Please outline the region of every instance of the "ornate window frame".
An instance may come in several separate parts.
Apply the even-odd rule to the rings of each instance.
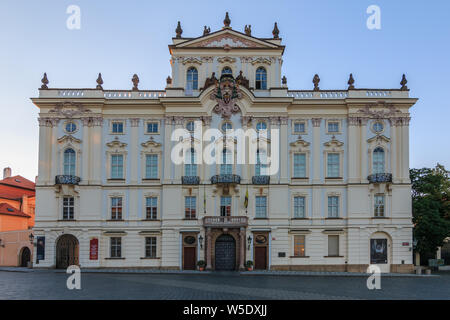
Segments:
[[[126,119],[109,119],[109,134],[112,135],[125,135],[127,131],[127,127],[126,126],[127,122]],[[115,123],[122,123],[123,127],[123,132],[113,132],[113,124]]]
[[[338,140],[333,136],[330,141],[324,143],[323,156],[323,160],[324,166],[323,170],[325,180],[343,180],[344,170],[344,143]],[[334,153],[339,154],[339,173],[338,177],[328,177],[328,154],[332,154]]]
[[[147,135],[159,135],[161,132],[161,123],[160,119],[148,119],[144,120],[144,134]],[[150,123],[156,123],[158,127],[158,131],[156,132],[149,132],[147,131],[149,122]]]
[[[228,149],[232,151],[232,174],[235,174],[236,170],[237,163],[237,152],[236,147],[237,141],[233,138],[235,137],[226,136],[226,140],[225,141],[225,136],[223,136],[218,139],[215,140],[215,152],[216,164],[215,162],[216,170],[216,174],[219,175],[222,162],[222,153],[224,149]],[[219,162],[217,157],[220,152],[219,158]],[[222,146],[223,148],[220,147]]]
[[[387,173],[392,170],[391,169],[390,156],[391,151],[389,147],[390,147],[390,139],[383,135],[377,135],[367,140],[368,148],[369,169],[369,174],[373,174],[373,154],[376,148],[381,147],[384,151],[384,159],[385,173]]]
[[[310,143],[304,140],[300,137],[295,141],[290,143],[290,147],[291,147],[289,151],[290,155],[290,174],[291,180],[298,180],[296,181],[304,180],[308,180],[310,175],[310,157],[311,153],[310,148]],[[304,177],[294,177],[294,155],[297,154],[301,154],[301,153],[305,154],[305,172],[306,176]]]
[[[64,175],[64,154],[65,150],[69,149],[73,149],[75,152],[75,176],[81,177],[81,172],[80,167],[82,156],[82,152],[81,145],[82,141],[72,136],[65,135],[57,140],[59,145],[58,148],[59,168],[58,172],[62,175]]]
[[[142,240],[139,242],[141,243],[140,247],[140,251],[143,255],[139,258],[142,260],[156,260],[161,259],[162,255],[162,237],[161,232],[159,232],[155,230],[155,231],[146,232],[142,232],[138,233],[138,234]],[[146,254],[146,238],[150,238],[151,237],[156,238],[156,257],[147,257]]]
[[[339,135],[343,133],[342,120],[343,119],[325,119],[325,123],[326,133],[328,135]],[[336,132],[330,132],[329,129],[329,123],[338,123],[338,131]]]
[[[254,188],[258,190],[258,191],[253,192],[252,198],[253,198],[252,204],[253,218],[255,220],[259,220],[270,219],[269,212],[270,214],[270,205],[269,192],[269,188],[265,187],[261,187],[259,188]],[[266,197],[266,216],[264,217],[257,217],[256,214],[256,197],[258,197],[261,196]]]
[[[57,220],[60,221],[74,221],[78,219],[79,218],[80,206],[80,202],[79,200],[80,198],[78,193],[73,191],[69,189],[57,196],[58,200],[58,211]],[[63,210],[64,204],[63,204],[65,196],[66,197],[72,197],[74,200],[74,210],[73,219],[64,219],[63,216]]]
[[[148,184],[154,183],[159,184],[161,180],[162,174],[162,144],[153,140],[153,136],[147,141],[140,144],[142,148],[140,153],[141,171],[141,181],[144,183],[150,183]],[[157,178],[146,178],[146,155],[153,155],[156,154],[158,163]]]
[[[291,193],[291,215],[290,219],[293,220],[303,220],[310,219],[309,214],[308,216],[309,204],[308,205],[309,193],[298,191]],[[294,214],[295,208],[295,198],[297,197],[302,197],[305,199],[304,202],[304,210],[305,214],[304,217],[295,217],[295,212]]]
[[[78,132],[79,130],[79,125],[78,121],[77,121],[73,119],[68,119],[63,122],[63,131],[67,134],[74,134]],[[66,128],[69,123],[71,123],[75,124],[76,127],[74,131],[72,132],[67,131]]]
[[[120,192],[112,192],[107,194],[108,203],[107,208],[108,208],[106,221],[125,221],[125,217],[126,211],[125,212],[126,204],[126,198],[124,193]],[[122,210],[121,219],[112,219],[112,198],[121,198],[122,200],[122,207],[121,205]]]
[[[125,182],[127,178],[127,157],[128,153],[126,149],[127,145],[128,144],[120,142],[117,136],[114,140],[106,144],[108,148],[106,151],[107,161],[106,167],[107,173],[107,177],[108,182],[122,181]],[[123,178],[112,178],[111,174],[112,164],[112,155],[123,155]]]
[[[147,192],[143,194],[143,204],[142,208],[143,208],[142,220],[145,221],[160,221],[161,219],[161,212],[160,207],[161,209],[160,198],[160,193],[154,192]],[[158,199],[156,200],[157,212],[156,219],[147,219],[147,215],[146,210],[147,206],[146,205],[146,199],[151,197],[154,198]]]
[[[342,219],[343,217],[343,201],[341,192],[333,191],[328,191],[326,194],[326,202],[325,219]],[[330,217],[329,214],[328,210],[329,202],[329,197],[337,197],[338,199],[338,213],[337,217]]]
[[[269,89],[269,73],[268,68],[263,65],[264,64],[259,63],[258,64],[254,66],[254,86],[255,90],[260,91],[264,91]],[[265,70],[266,80],[266,87],[265,89],[259,88],[261,89],[256,89],[256,85],[257,77],[256,77],[258,69],[259,69],[262,68]]]
[[[292,119],[291,124],[292,128],[291,129],[292,135],[306,135],[308,132],[308,121],[305,119]],[[295,131],[295,124],[297,123],[303,123],[304,125],[304,129],[306,129],[302,132]]]

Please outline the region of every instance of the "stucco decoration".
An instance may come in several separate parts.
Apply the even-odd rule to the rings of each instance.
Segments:
[[[255,42],[231,34],[225,33],[200,42],[192,45],[199,47],[218,47],[222,48],[226,46],[233,47],[251,47],[249,48],[262,47]]]
[[[252,65],[259,64],[266,64],[271,65],[272,61],[270,58],[262,57],[256,57],[258,58],[254,58],[251,62]]]
[[[331,140],[327,142],[324,143],[324,146],[331,148],[334,150],[334,148],[339,148],[343,146],[344,144],[344,143],[338,140],[337,140],[335,136],[332,136]]]
[[[120,142],[118,137],[114,137],[116,138],[112,141],[108,143],[106,143],[107,146],[111,148],[123,148],[127,146],[127,144],[122,142]]]
[[[58,139],[57,141],[60,143],[69,143],[69,144],[73,143],[77,143],[77,144],[81,143],[81,140],[74,137],[70,135],[64,135],[64,136]]]
[[[182,64],[184,65],[189,63],[190,64],[197,64],[201,65],[202,64],[202,60],[200,58],[194,57],[186,57],[182,58]]]
[[[68,101],[64,102],[55,104],[55,108],[50,110],[49,113],[55,113],[59,116],[66,118],[70,118],[86,113],[90,112],[92,111],[84,107],[81,103],[77,103]]]
[[[238,85],[232,75],[226,74],[221,76],[220,81],[216,85],[216,87],[210,96],[210,99],[215,100],[218,104],[214,107],[213,111],[218,114],[222,115],[222,118],[229,119],[231,115],[236,113],[240,111],[240,107],[236,104],[236,100],[241,99],[242,95]]]
[[[302,139],[303,138],[299,135],[296,141],[290,143],[290,146],[295,147],[302,147],[304,148],[309,146],[310,144],[310,143]]]
[[[162,144],[155,141],[154,140],[153,136],[151,136],[148,141],[141,143],[141,146],[148,149],[146,150],[150,152],[154,152],[158,151],[155,149],[158,149],[159,150],[162,145]]]
[[[395,116],[398,116],[401,111],[397,109],[391,104],[366,104],[364,108],[357,111],[360,113],[362,113],[367,116],[368,116],[373,119],[383,119]],[[373,110],[375,108],[385,108],[388,110],[377,110],[379,111]]]

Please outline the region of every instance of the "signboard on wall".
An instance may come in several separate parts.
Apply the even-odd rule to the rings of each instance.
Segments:
[[[45,237],[43,236],[39,236],[38,238],[37,236],[36,254],[36,259],[37,261],[41,260],[45,260]]]
[[[98,239],[96,238],[94,238],[90,240],[90,260],[98,260]]]

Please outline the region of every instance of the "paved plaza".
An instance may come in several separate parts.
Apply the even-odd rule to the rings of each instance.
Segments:
[[[81,290],[69,290],[66,286],[66,282],[69,275],[55,270],[29,270],[23,269],[16,271],[0,271],[0,299],[152,299],[173,300],[229,299],[236,300],[287,299],[303,300],[307,299],[450,299],[450,273],[442,273],[432,276],[381,276],[381,290],[368,290],[366,285],[367,277],[363,276],[348,276],[327,274],[317,275],[249,275],[238,273],[222,273],[216,272],[199,274],[195,273],[119,273],[81,272]]]

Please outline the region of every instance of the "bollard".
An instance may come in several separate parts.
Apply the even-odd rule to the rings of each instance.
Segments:
[[[417,269],[415,270],[417,275],[420,275],[422,270],[420,267],[419,268],[415,268]]]
[[[426,275],[431,275],[431,269],[426,269],[425,272]]]

